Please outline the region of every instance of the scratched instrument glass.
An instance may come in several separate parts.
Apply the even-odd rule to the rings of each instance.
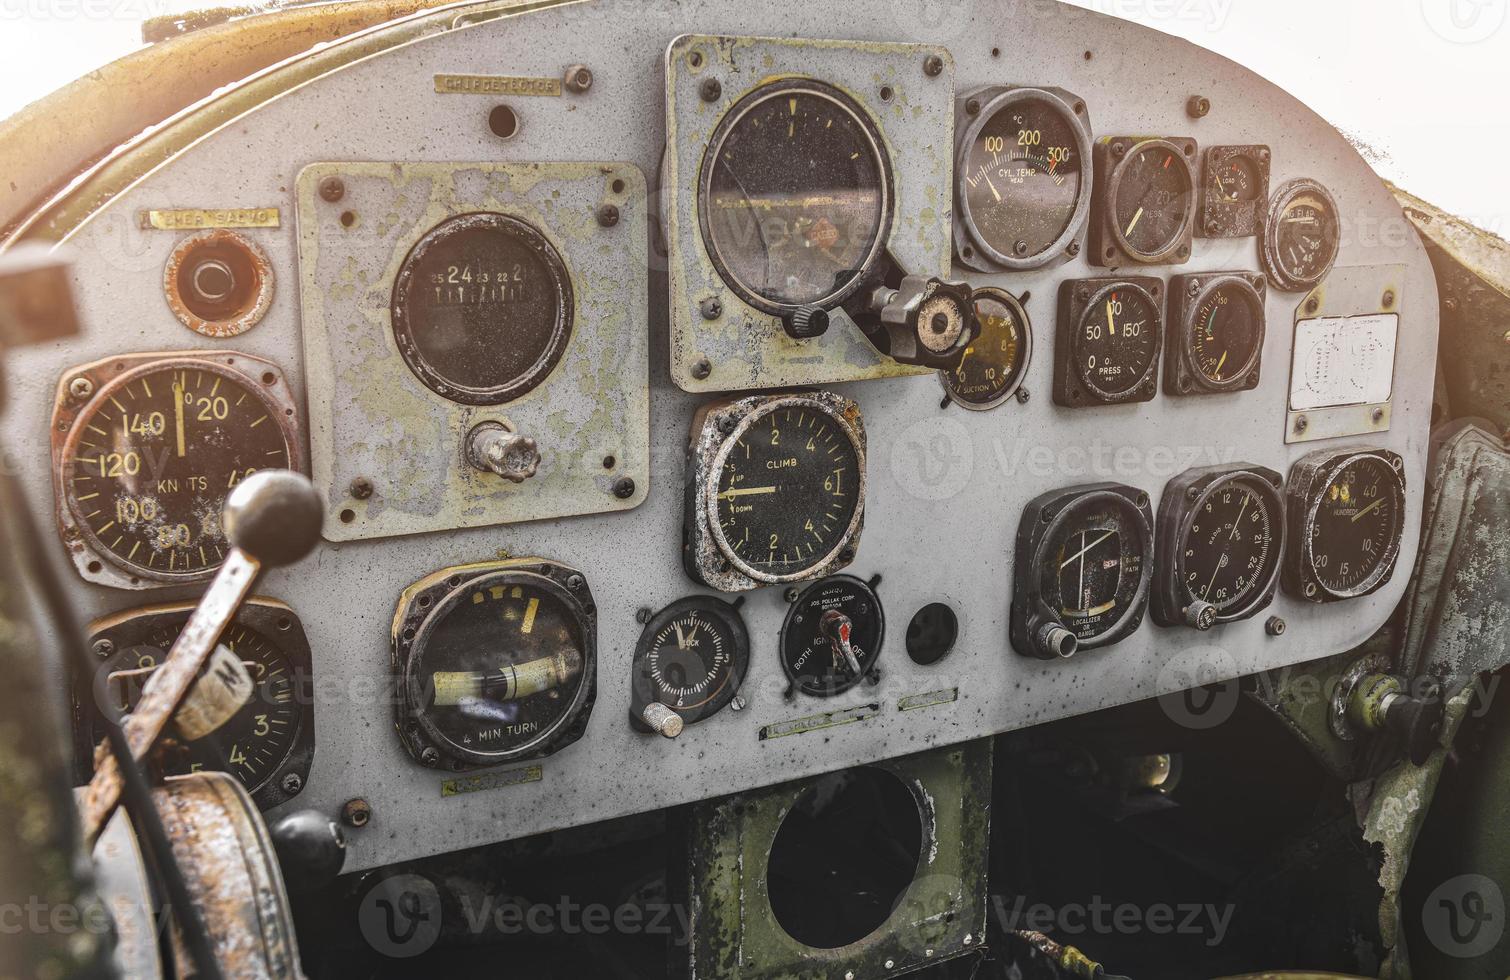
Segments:
[[[1079,641],[1092,640],[1113,627],[1138,596],[1146,544],[1129,504],[1097,498],[1072,504],[1074,511],[1041,550],[1050,559],[1042,570],[1041,591],[1063,626],[1074,634]]]
[[[1359,593],[1373,585],[1392,563],[1402,531],[1402,493],[1399,473],[1381,457],[1366,454],[1351,462],[1325,485],[1316,504],[1308,532],[1312,570],[1319,584],[1333,595],[1344,596]]]
[[[1112,213],[1120,237],[1135,257],[1159,256],[1173,247],[1191,218],[1195,204],[1195,196],[1188,169],[1173,146],[1160,140],[1141,144],[1134,148],[1115,172]]]
[[[1260,489],[1254,476],[1241,476],[1213,484],[1197,503],[1179,546],[1182,594],[1187,604],[1197,599],[1211,604],[1222,617],[1249,604],[1258,590],[1268,587],[1279,559],[1280,516],[1273,491]]]
[[[1189,361],[1210,386],[1221,387],[1243,378],[1259,353],[1264,335],[1264,310],[1260,298],[1247,281],[1233,278],[1208,291],[1191,315],[1185,336],[1190,355]]]

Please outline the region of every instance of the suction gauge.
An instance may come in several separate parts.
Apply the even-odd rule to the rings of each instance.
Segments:
[[[1339,253],[1341,235],[1339,213],[1336,202],[1324,186],[1314,180],[1300,179],[1285,184],[1277,191],[1269,207],[1263,238],[1262,259],[1271,279],[1278,288],[1288,291],[1303,291],[1316,286],[1331,270]]]
[[[1304,456],[1291,470],[1286,498],[1291,547],[1285,563],[1283,583],[1288,593],[1309,601],[1327,602],[1360,597],[1376,591],[1390,579],[1400,553],[1405,517],[1405,489],[1402,457],[1385,450],[1326,450]]]
[[[819,697],[829,697],[845,692],[867,677],[878,679],[875,669],[884,638],[885,622],[882,606],[874,588],[879,578],[866,582],[846,574],[823,579],[803,591],[790,606],[780,634],[779,647],[782,666],[792,686],[788,689]]]
[[[654,615],[647,623],[636,646],[632,668],[633,685],[630,721],[640,731],[654,731],[673,737],[683,725],[696,723],[717,713],[733,700],[748,670],[750,650],[748,632],[736,602],[732,604],[713,597],[695,595],[679,599]],[[668,710],[677,717],[677,722],[668,726]]]
[[[971,299],[981,332],[966,349],[957,368],[940,372],[940,378],[951,401],[971,410],[984,411],[998,406],[1018,391],[1031,358],[1032,348],[1032,332],[1026,311],[1019,299],[1004,290],[989,287],[976,290]]]

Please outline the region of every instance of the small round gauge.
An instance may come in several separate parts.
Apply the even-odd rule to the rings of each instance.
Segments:
[[[830,697],[847,691],[868,676],[872,676],[884,642],[885,622],[882,605],[871,585],[850,575],[834,575],[808,586],[790,606],[780,633],[779,647],[782,666],[794,690],[817,697]]]
[[[1382,585],[1391,574],[1400,550],[1404,517],[1404,487],[1397,456],[1382,452],[1334,453],[1313,469],[1311,477],[1292,481],[1293,506],[1298,502],[1305,519],[1300,531],[1301,594],[1305,598],[1319,600],[1350,598],[1368,594]]]
[[[434,766],[445,756],[453,769],[490,765],[551,753],[579,736],[594,691],[596,618],[581,574],[554,566],[532,564],[466,576],[451,570],[429,577],[406,592],[399,615],[403,702],[399,727],[411,752],[423,765]]]
[[[424,235],[406,257],[394,282],[391,313],[395,342],[407,365],[428,388],[450,400],[471,405],[498,405],[514,400],[537,387],[557,365],[570,338],[574,321],[574,297],[570,278],[558,251],[540,231],[528,223],[503,214],[480,212],[449,218]]]
[[[1037,89],[1016,89],[1001,94],[982,107],[963,135],[958,171],[963,176],[958,190],[961,220],[976,250],[994,263],[1008,269],[1031,269],[1062,253],[1083,222],[1089,207],[1089,181],[1083,170],[1089,158],[1091,142],[1087,128],[1074,107],[1055,94]]]
[[[986,410],[995,407],[1017,392],[1031,358],[1032,342],[1031,328],[1025,309],[1016,297],[1004,290],[987,287],[974,291],[972,303],[980,331],[974,342],[967,347],[957,368],[940,372],[940,378],[951,400],[967,409]]]
[[[1225,472],[1203,484],[1184,485],[1177,477],[1164,499],[1187,509],[1178,517],[1172,571],[1177,609],[1170,611],[1197,628],[1248,617],[1268,603],[1278,576],[1283,536],[1283,501],[1277,487],[1278,475],[1255,468],[1240,468]],[[1193,501],[1189,489],[1197,490]]]
[[[716,480],[705,495],[706,516],[716,545],[730,564],[752,579],[766,583],[798,580],[853,546],[863,518],[864,450],[857,410],[846,412],[835,398],[795,395],[761,402],[737,424],[718,451],[712,468]]]
[[[1119,245],[1136,260],[1153,263],[1174,251],[1190,228],[1195,216],[1196,197],[1189,167],[1180,148],[1169,141],[1155,139],[1139,143],[1130,149],[1112,173],[1109,191],[1112,230]]]
[[[1264,300],[1247,278],[1228,276],[1214,281],[1201,292],[1190,308],[1183,334],[1188,362],[1201,386],[1214,390],[1225,390],[1244,385],[1260,355],[1265,334]]]
[[[1341,239],[1339,212],[1335,201],[1325,187],[1313,180],[1299,179],[1288,183],[1279,189],[1271,203],[1264,230],[1262,256],[1270,277],[1279,287],[1288,291],[1298,291],[1314,287],[1329,273],[1337,258]]]
[[[121,367],[75,416],[60,453],[58,474],[69,523],[80,532],[92,551],[136,581],[179,583],[207,579],[221,563],[229,547],[220,522],[225,499],[231,488],[260,469],[299,469],[299,451],[281,377],[268,363],[238,354],[233,357],[165,357],[130,366],[127,358],[68,373],[64,380],[103,375]],[[87,563],[87,572],[98,575],[103,566],[97,561]]]
[[[1099,402],[1119,402],[1135,397],[1157,370],[1162,316],[1157,302],[1143,286],[1124,281],[1106,285],[1091,297],[1071,338],[1073,365],[1082,384]]]
[[[675,711],[687,725],[716,714],[735,697],[748,669],[750,637],[736,605],[706,595],[680,598],[650,618],[636,646],[633,669],[634,687],[631,719],[638,728],[647,728],[642,716],[645,706],[656,702]]]
[[[723,278],[748,304],[777,316],[805,306],[833,307],[853,292],[888,240],[893,213],[891,165],[875,123],[853,99],[832,86],[809,79],[792,79],[759,86],[730,109],[710,140],[702,165],[698,206],[704,241]]]
[[[1209,200],[1231,203],[1244,203],[1256,200],[1263,186],[1263,180],[1254,161],[1245,155],[1232,155],[1223,160],[1218,166],[1207,168],[1207,191]]]

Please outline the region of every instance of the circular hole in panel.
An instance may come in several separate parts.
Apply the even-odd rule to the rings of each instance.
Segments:
[[[958,637],[958,623],[956,615],[947,604],[935,602],[924,606],[911,618],[906,633],[906,647],[909,657],[917,664],[927,666],[937,663],[950,653]]]
[[[873,933],[886,922],[916,876],[923,843],[923,823],[917,802],[908,786],[898,776],[878,768],[864,767],[821,776],[801,795],[778,829],[767,863],[768,894],[774,918],[793,939],[812,948],[833,949],[853,943]]]
[[[509,105],[501,104],[494,107],[490,112],[488,118],[488,125],[493,134],[501,139],[509,139],[517,133],[519,126],[519,121],[516,113]]]

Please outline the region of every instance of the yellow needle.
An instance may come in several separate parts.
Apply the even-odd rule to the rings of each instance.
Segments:
[[[1002,200],[1001,196],[995,187],[988,174],[984,175],[989,188],[998,203]]]
[[[772,494],[777,492],[776,486],[767,486],[767,487],[731,489],[718,494],[718,499],[728,499],[743,496]]]
[[[1223,367],[1229,353],[1224,351],[1215,368],[1214,373],[1216,379],[1220,380],[1222,367]]]
[[[1108,324],[1108,334],[1115,337],[1115,331],[1114,308],[1113,301],[1109,299],[1106,304],[1106,308]]]
[[[1144,213],[1144,208],[1140,207],[1128,225],[1123,235],[1131,235],[1134,228],[1141,218]]]
[[[181,382],[175,382],[173,386],[173,392],[175,411],[176,455],[181,458],[185,456],[185,428],[183,410],[183,387]]]
[[[1364,516],[1381,506],[1385,501],[1385,497],[1380,497],[1371,504],[1359,511],[1351,518],[1351,522],[1356,522]]]

